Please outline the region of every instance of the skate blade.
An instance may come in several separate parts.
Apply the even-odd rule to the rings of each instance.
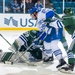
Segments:
[[[62,67],[67,67],[69,65],[65,64],[64,65],[57,68],[59,70],[61,70]]]
[[[63,69],[58,70],[63,73],[69,74],[73,74],[73,71],[70,70],[66,71]]]

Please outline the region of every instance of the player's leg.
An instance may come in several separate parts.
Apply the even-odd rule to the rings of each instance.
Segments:
[[[24,43],[19,37],[18,39],[16,39],[13,43],[9,48],[9,49],[13,50],[18,51]]]
[[[53,53],[51,49],[50,50],[46,49],[45,50],[44,49],[42,53],[43,57],[43,61],[45,62],[52,61],[54,60]]]
[[[67,52],[68,58],[68,62],[69,66],[67,67],[63,67],[60,69],[63,69],[65,71],[70,71],[68,70],[73,71],[74,70],[75,58],[74,59],[75,49],[75,30],[72,37],[72,39],[73,39],[71,44]]]
[[[20,48],[22,47],[22,45],[26,47],[28,46],[27,41],[27,39],[25,35],[23,34],[21,35],[15,40],[11,46],[10,48],[9,46],[9,49],[17,51],[21,49]]]
[[[68,70],[73,71],[74,70],[75,58],[74,59],[75,49],[75,40],[74,38],[71,44],[67,53],[68,55],[68,62],[69,66],[65,67],[60,68],[65,71],[70,71]]]
[[[51,42],[51,47],[53,51],[54,54],[59,61],[59,65],[56,66],[58,67],[56,68],[61,69],[59,68],[66,65],[67,67],[67,65],[64,59],[63,58],[61,49],[58,47],[58,44],[59,40],[55,40]]]
[[[61,41],[65,50],[67,51],[68,49],[68,44],[66,38],[63,36]]]
[[[49,62],[53,62],[54,59],[52,49],[50,47],[50,43],[48,43],[44,41],[44,49],[42,53],[43,57],[43,61],[46,62],[51,61]]]

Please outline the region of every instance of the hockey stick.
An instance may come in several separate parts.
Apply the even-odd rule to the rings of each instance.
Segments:
[[[11,45],[7,40],[1,33],[0,36],[10,45]]]
[[[0,35],[10,46],[11,46],[10,42],[1,34]],[[12,51],[13,53],[13,50],[9,50]]]

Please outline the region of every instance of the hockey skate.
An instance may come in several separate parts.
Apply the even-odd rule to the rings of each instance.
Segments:
[[[60,71],[61,72],[65,73],[69,73],[69,74],[73,72],[74,68],[74,64],[69,64],[69,65],[61,68]]]
[[[68,66],[64,59],[60,59],[59,62],[60,64],[55,67],[59,70],[61,70],[62,67],[67,66]]]
[[[52,64],[53,64],[54,56],[53,58],[53,54],[51,57],[45,57],[43,60],[44,65],[45,63],[49,64],[47,63]]]
[[[41,64],[42,67],[46,67],[52,65],[54,60],[54,59],[53,55],[50,57],[46,56],[48,57],[45,56],[42,61]]]

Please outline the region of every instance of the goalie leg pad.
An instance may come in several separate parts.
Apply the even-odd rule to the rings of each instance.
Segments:
[[[22,44],[21,42],[23,42],[19,40],[21,39],[16,39],[11,46],[11,47],[8,48],[11,50],[13,50],[17,51],[21,48]]]

